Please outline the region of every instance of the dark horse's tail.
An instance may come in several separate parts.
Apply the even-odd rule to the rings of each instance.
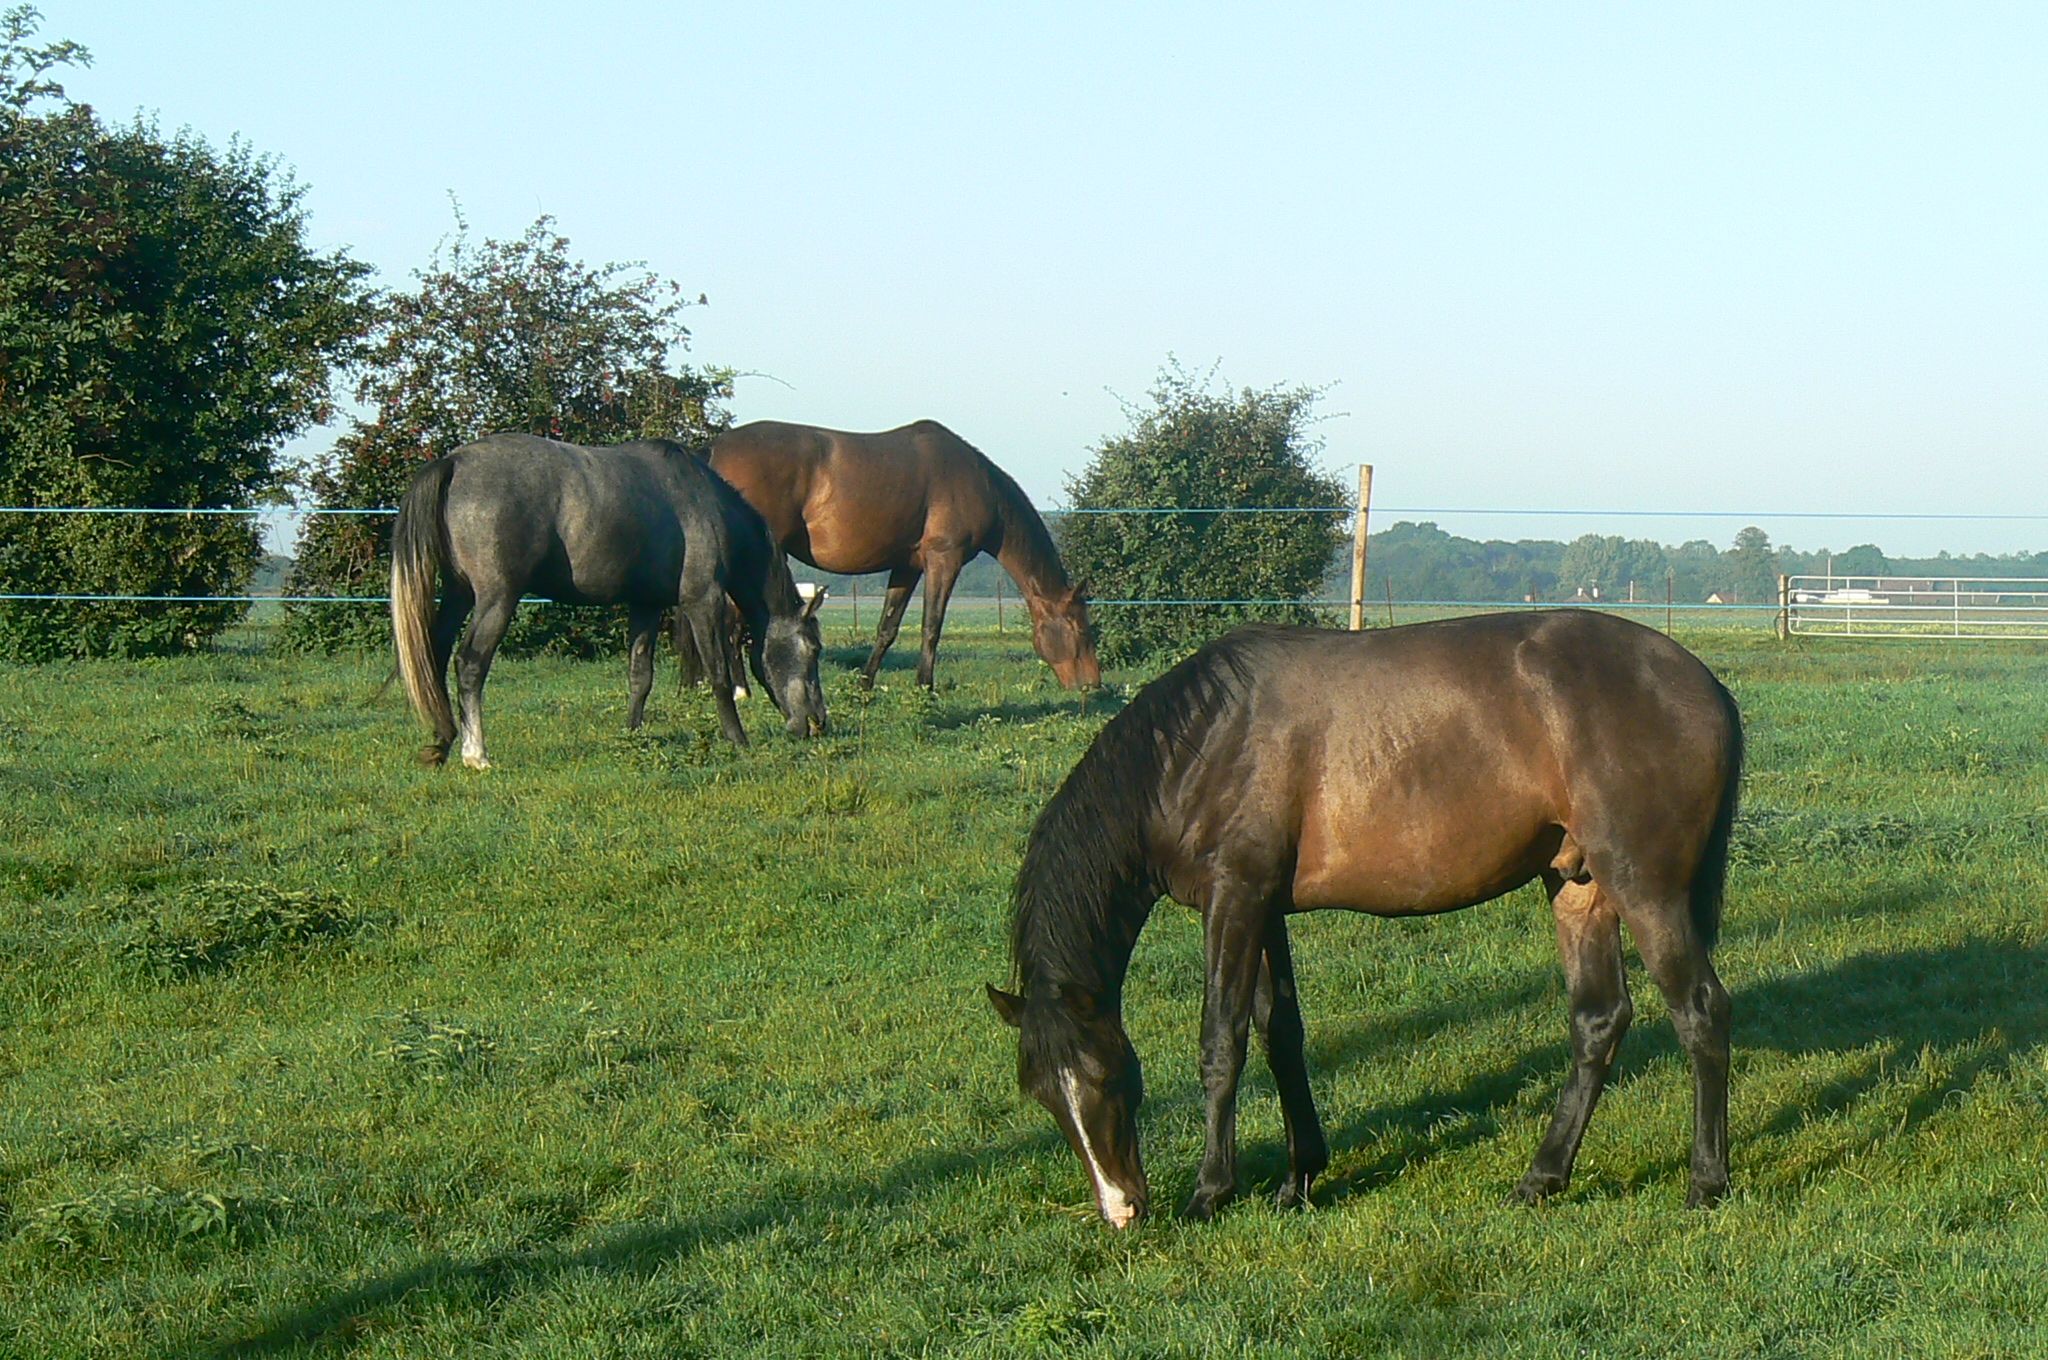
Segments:
[[[1732,832],[1739,804],[1744,756],[1743,722],[1735,700],[1725,687],[1714,683],[1727,725],[1727,776],[1721,792],[1720,803],[1692,881],[1690,903],[1692,923],[1703,946],[1711,950],[1717,941],[1721,921],[1724,886]]]
[[[393,533],[390,603],[398,668],[414,710],[435,729],[435,742],[422,750],[420,759],[429,765],[442,763],[455,732],[444,667],[438,664],[431,633],[436,607],[436,580],[447,567],[449,555],[443,519],[443,506],[452,468],[451,460],[441,457],[428,464],[416,476],[401,501]]]

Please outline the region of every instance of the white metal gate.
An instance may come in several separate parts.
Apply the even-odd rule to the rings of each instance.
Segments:
[[[2048,638],[2048,578],[1958,577],[1855,577],[1835,576],[1789,576],[1785,606],[1786,631],[1802,635],[1979,639]]]

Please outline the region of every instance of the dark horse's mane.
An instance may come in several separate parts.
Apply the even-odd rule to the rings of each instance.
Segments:
[[[1004,537],[1007,543],[1013,535],[1029,541],[1029,550],[1025,560],[1030,561],[1050,578],[1029,583],[1033,589],[1061,589],[1070,583],[1050,531],[1026,494],[1012,476],[969,443],[968,448],[978,456],[989,473],[1001,505]]]
[[[1187,755],[1198,758],[1203,736],[1241,700],[1250,682],[1243,655],[1257,634],[1247,629],[1208,644],[1144,687],[1101,731],[1036,819],[1014,886],[1011,943],[1014,976],[1028,1004],[1043,1002],[1059,991],[1072,990],[1114,1006],[1131,949],[1161,886],[1148,863],[1146,839],[1164,780]]]
[[[647,441],[661,447],[666,456],[690,465],[702,475],[721,509],[729,540],[742,559],[734,564],[749,582],[757,571],[764,579],[763,604],[784,614],[798,607],[800,600],[786,558],[762,515],[710,464],[708,446],[692,448],[665,438]]]

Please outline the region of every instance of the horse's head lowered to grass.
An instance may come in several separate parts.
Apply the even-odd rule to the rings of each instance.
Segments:
[[[1150,1196],[1139,1150],[1136,1116],[1143,1097],[1142,1066],[1116,1012],[1085,993],[1065,989],[1041,1002],[989,986],[988,995],[1000,1018],[1019,1032],[1018,1085],[1048,1110],[1088,1171],[1101,1215],[1114,1227],[1124,1228],[1145,1214]]]
[[[1077,584],[1043,596],[1026,596],[1032,619],[1035,649],[1052,668],[1062,687],[1071,690],[1093,689],[1101,685],[1101,671],[1094,644],[1084,587]]]
[[[771,614],[766,624],[749,642],[749,660],[754,673],[786,721],[787,734],[799,737],[822,736],[829,730],[819,670],[822,642],[816,615],[827,594],[821,587],[809,595],[799,612]]]

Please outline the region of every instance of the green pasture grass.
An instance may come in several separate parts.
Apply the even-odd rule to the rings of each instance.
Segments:
[[[1637,1020],[1568,1192],[1537,1211],[1502,1204],[1531,1155],[1567,1062],[1564,994],[1545,906],[1535,891],[1434,921],[1302,917],[1296,938],[1314,1081],[1336,1157],[1306,1215],[1269,1206],[1284,1158],[1273,1086],[1255,1058],[1241,1116],[1245,1200],[1205,1227],[1162,1216],[1121,1235],[1096,1222],[1082,1171],[1043,1113],[1014,1090],[1014,1046],[981,997],[1005,972],[1006,890],[1032,817],[1117,701],[1061,693],[1013,626],[950,635],[933,697],[913,689],[905,646],[866,699],[849,682],[862,648],[842,622],[827,667],[832,736],[790,743],[756,701],[749,753],[719,743],[708,699],[661,684],[645,731],[625,735],[623,665],[508,659],[492,678],[489,773],[415,767],[419,736],[378,658],[274,658],[251,633],[204,657],[0,670],[0,1354],[26,1356],[1589,1355],[2010,1356],[2048,1353],[2048,656],[2039,647],[1842,642],[1680,631],[1735,689],[1749,722],[1750,768],[1719,960],[1736,998],[1731,1200],[1711,1213],[1684,1210],[1691,1085],[1658,996],[1636,972]],[[1127,1011],[1150,1086],[1141,1122],[1158,1207],[1186,1198],[1200,1148],[1198,931],[1188,912],[1164,904],[1138,948]]]

